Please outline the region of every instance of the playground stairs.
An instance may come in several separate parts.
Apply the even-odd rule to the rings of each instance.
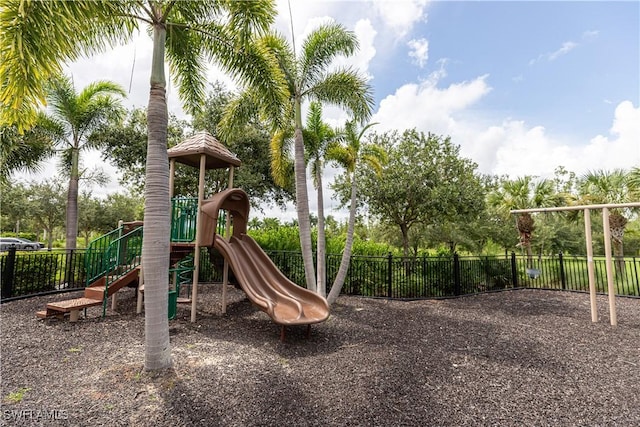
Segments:
[[[69,312],[71,322],[78,321],[79,311],[94,306],[106,306],[107,299],[126,286],[133,284],[138,279],[140,267],[138,266],[119,276],[115,273],[116,278],[112,275],[101,277],[89,286],[85,288],[83,297],[56,302],[48,303],[45,310],[39,311],[36,313],[39,318],[62,317]],[[105,284],[110,280],[110,285]]]
[[[123,223],[116,229],[92,241],[87,248],[85,255],[86,286],[83,297],[48,303],[45,309],[36,313],[39,318],[57,317],[62,319],[68,313],[71,322],[78,321],[79,311],[89,307],[103,305],[103,317],[106,313],[107,300],[122,288],[137,283],[139,292],[143,292],[143,287],[138,280],[141,270],[143,221]],[[187,284],[186,276],[194,270],[188,266],[189,255],[193,255],[197,213],[197,198],[179,198],[172,200],[171,246],[170,257],[171,271],[180,276],[177,284]],[[190,303],[190,298],[177,298],[177,291],[172,296],[180,303]]]
[[[127,224],[92,241],[85,252],[85,269],[87,287],[85,287],[83,297],[48,303],[45,309],[36,313],[39,318],[57,317],[62,319],[68,312],[71,323],[77,321],[79,316],[79,311],[89,307],[103,305],[103,317],[106,313],[107,300],[122,288],[137,282],[140,274],[142,238],[143,227],[139,224]]]

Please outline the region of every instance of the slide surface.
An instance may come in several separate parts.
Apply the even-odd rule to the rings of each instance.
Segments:
[[[245,234],[238,237],[232,236],[229,242],[219,236],[215,236],[214,247],[221,252],[230,265],[238,282],[253,303],[268,314],[275,323],[283,325],[307,325],[325,321],[329,315],[329,309],[326,299],[315,293],[299,286],[291,281],[278,269],[267,255],[251,237]]]
[[[200,246],[215,247],[229,263],[239,284],[254,304],[269,315],[275,323],[283,325],[307,325],[325,321],[329,316],[329,307],[325,298],[292,282],[282,273],[254,240],[246,234],[250,203],[247,194],[239,188],[231,188],[217,193],[210,199],[204,201],[201,210],[202,223],[198,227]],[[219,214],[222,209],[230,216],[233,232],[228,240],[216,234]]]

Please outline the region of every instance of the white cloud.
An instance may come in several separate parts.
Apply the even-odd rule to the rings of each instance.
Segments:
[[[583,32],[582,37],[583,40],[587,40],[589,41],[594,39],[598,37],[599,33],[599,30],[590,30]]]
[[[582,166],[581,171],[596,169],[628,168],[640,166],[640,107],[634,107],[631,101],[622,101],[615,109],[614,118],[609,137],[598,135],[590,140],[589,144],[584,147],[579,154],[579,162]]]
[[[462,146],[462,154],[471,158],[479,164],[479,169],[483,172],[514,177],[528,175],[551,177],[556,167],[560,165],[571,171],[582,174],[589,170],[622,168],[626,169],[640,165],[640,107],[635,108],[630,101],[624,101],[617,106],[609,136],[597,135],[585,145],[572,145],[547,134],[542,126],[527,126],[523,121],[505,120],[500,126],[492,125],[483,129],[465,122],[456,127],[451,134],[454,142]]]
[[[467,143],[467,151],[471,151],[472,157],[479,165],[482,172],[514,177],[526,175],[545,176],[552,174],[561,159],[567,159],[570,150],[568,146],[559,144],[545,133],[545,129],[541,126],[527,127],[523,121],[507,120],[500,126],[493,126],[484,131],[479,132],[476,137]],[[473,146],[469,147],[470,142]]]
[[[401,38],[408,34],[416,23],[426,21],[427,16],[426,9],[428,4],[428,0],[404,0],[400,1],[394,0],[390,1],[386,0],[373,1],[374,8],[385,26],[393,30],[397,38]]]
[[[335,59],[333,65],[336,66],[347,66],[352,68],[363,74],[369,79],[373,78],[368,71],[370,62],[376,56],[376,49],[374,43],[377,33],[368,18],[357,21],[353,30],[357,38],[359,45],[359,49],[352,55],[348,57],[339,56]]]
[[[428,58],[429,41],[421,37],[420,39],[414,39],[410,40],[407,44],[410,50],[408,54],[411,58],[414,58],[414,62],[422,68],[426,65]]]
[[[392,94],[383,99],[372,120],[380,123],[375,130],[381,132],[389,130],[403,130],[413,128],[426,132],[451,136],[453,142],[461,147],[461,154],[477,163],[481,172],[515,177],[526,175],[552,177],[557,166],[561,165],[579,174],[595,169],[629,168],[640,164],[640,107],[634,107],[630,101],[621,102],[615,110],[612,127],[608,136],[599,135],[592,138],[588,144],[573,144],[548,133],[543,126],[536,124],[532,125],[516,119],[498,117],[478,119],[472,110],[475,104],[491,91],[486,74],[469,81],[450,84],[447,88],[438,86],[447,72],[442,68],[427,77],[423,82],[403,85]]]
[[[406,84],[397,89],[394,94],[389,95],[380,102],[380,108],[371,120],[381,124],[375,129],[380,130],[396,129],[401,130],[415,127],[421,130],[442,134],[450,134],[456,125],[456,113],[461,112],[472,105],[488,93],[491,89],[487,83],[487,75],[478,77],[473,80],[452,84],[445,88],[438,88],[438,82],[445,72],[441,71],[430,74],[426,80],[420,83]]]
[[[578,44],[572,41],[564,42],[560,48],[552,52],[541,54],[536,58],[529,61],[529,65],[533,65],[538,62],[544,59],[549,61],[553,61],[560,57],[565,55],[578,46]]]
[[[548,55],[548,61],[552,61],[556,59],[561,56],[565,55],[576,47],[578,46],[578,44],[574,42],[570,41],[563,43],[561,48],[553,52]]]

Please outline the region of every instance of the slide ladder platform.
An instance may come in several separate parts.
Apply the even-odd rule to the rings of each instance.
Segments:
[[[82,297],[74,299],[56,302],[48,303],[45,310],[36,313],[39,318],[45,318],[63,315],[66,313],[70,313],[70,321],[74,322],[78,320],[79,312],[82,309],[103,304],[103,300],[101,298],[100,300],[91,298]]]
[[[101,277],[92,284],[84,289],[84,297],[48,303],[45,310],[36,312],[37,317],[43,319],[51,317],[60,317],[67,313],[70,314],[70,322],[76,322],[79,317],[79,311],[86,308],[96,306],[101,306],[106,307],[106,303],[105,299],[111,296],[124,287],[135,282],[138,278],[140,270],[139,265],[131,270],[123,274],[116,279],[108,286],[106,284],[108,276]]]

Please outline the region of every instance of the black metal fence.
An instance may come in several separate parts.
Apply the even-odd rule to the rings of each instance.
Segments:
[[[588,291],[587,257],[559,255],[529,259],[513,254],[509,256],[443,257],[428,257],[408,258],[393,256],[352,256],[342,294],[403,299],[439,298],[516,288],[531,288]],[[2,302],[30,296],[79,290],[85,288],[85,250],[61,251],[18,252],[12,250],[0,255]],[[640,259],[627,257],[623,260],[614,260],[614,284],[617,295],[640,296]],[[302,257],[299,252],[269,251],[268,255],[286,276],[302,287],[305,283]],[[210,261],[208,253],[203,249],[199,282],[220,282],[222,278],[221,269],[222,264]],[[594,258],[596,291],[607,294],[607,283],[605,258]],[[328,255],[326,259],[327,273],[327,289],[329,290],[337,273],[341,255]]]
[[[531,288],[578,291],[589,291],[587,258],[583,256],[568,256],[561,254],[530,259],[513,253],[509,256],[478,256],[466,257],[455,255],[451,257],[426,257],[408,258],[393,256],[353,256],[341,294],[404,299],[437,298],[464,295],[515,288]],[[623,260],[614,260],[614,284],[617,295],[640,296],[640,258],[628,257]],[[269,256],[284,274],[299,285],[304,286],[304,270],[301,253],[297,252],[269,251]],[[595,257],[594,261],[596,292],[608,293],[605,257]],[[341,255],[328,255],[326,259],[328,292],[338,271]]]
[[[76,291],[84,289],[87,283],[87,273],[94,274],[91,265],[102,264],[102,256],[95,251],[88,251],[84,249],[28,252],[18,251],[14,248],[0,255],[0,264],[1,274],[0,278],[1,300],[3,302],[33,296]],[[201,282],[222,281],[221,271],[209,261],[207,252],[203,249],[199,279]],[[84,261],[89,261],[89,269]]]
[[[85,250],[44,251],[32,252],[17,252],[14,247],[0,257],[1,277],[1,297],[3,301],[31,295],[38,295],[71,291],[85,288],[85,271],[84,264]]]

